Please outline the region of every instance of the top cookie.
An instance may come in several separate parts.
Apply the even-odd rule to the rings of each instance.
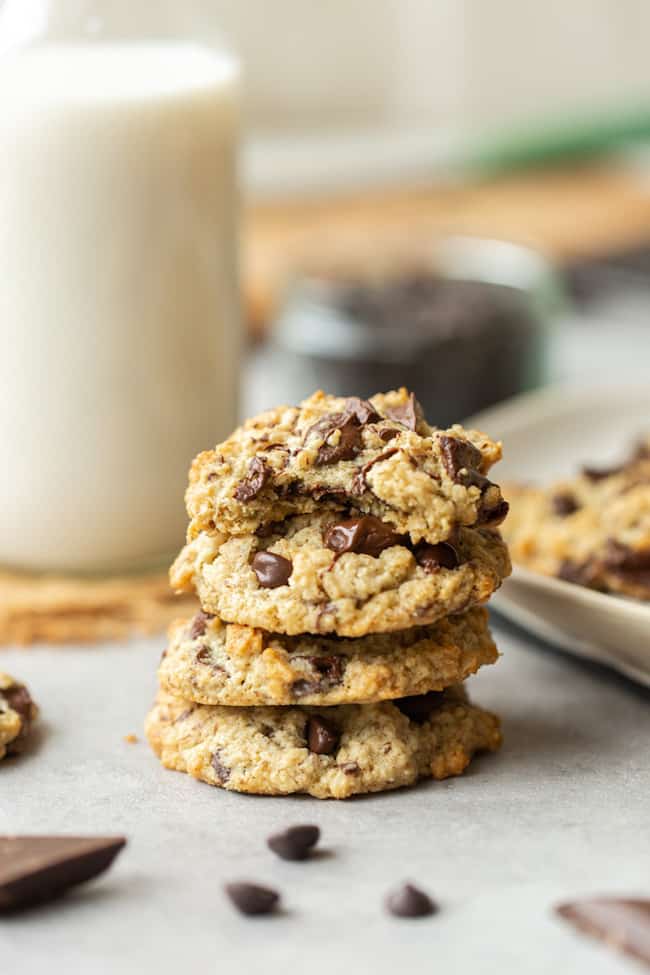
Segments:
[[[405,388],[365,399],[332,397],[318,391],[298,407],[280,406],[248,421],[213,450],[200,453],[191,466],[186,502],[190,520],[189,541],[203,531],[227,536],[253,533],[263,525],[328,507],[339,510],[351,504],[362,513],[376,516],[416,543],[421,540],[434,544],[450,538],[457,526],[498,525],[508,512],[499,488],[485,476],[501,455],[501,446],[478,431],[467,431],[457,425],[443,431],[427,424],[415,399]]]

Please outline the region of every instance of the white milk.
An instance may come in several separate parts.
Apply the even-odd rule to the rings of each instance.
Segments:
[[[182,542],[185,520],[182,498],[191,456],[227,435],[234,423],[238,365],[237,318],[235,150],[238,109],[238,74],[235,62],[196,45],[99,45],[86,47],[45,45],[0,60],[0,563],[31,569],[97,570],[134,569],[166,557]]]

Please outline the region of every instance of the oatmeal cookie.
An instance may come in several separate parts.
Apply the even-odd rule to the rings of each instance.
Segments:
[[[501,740],[498,717],[469,703],[461,687],[380,704],[348,704],[329,708],[279,707],[229,708],[191,704],[162,692],[146,721],[146,732],[153,749],[166,768],[183,771],[210,784],[234,791],[273,795],[307,793],[318,798],[340,798],[398,788],[426,777],[441,779],[462,773],[476,751],[497,750]]]
[[[200,704],[236,706],[283,705],[331,705],[374,702],[438,690],[460,682],[486,664],[494,663],[499,655],[489,631],[486,610],[477,607],[459,616],[449,617],[431,625],[387,634],[373,634],[356,640],[328,636],[288,636],[228,623],[202,611],[190,620],[179,620],[170,628],[170,641],[158,671],[162,690]]]

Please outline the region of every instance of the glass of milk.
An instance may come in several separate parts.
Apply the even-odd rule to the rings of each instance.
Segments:
[[[239,363],[238,337],[236,144],[239,113],[239,72],[236,60],[215,43],[193,0],[6,0],[0,7],[0,316],[0,564],[27,570],[82,572],[135,571],[163,563],[183,541],[185,514],[181,500],[192,455],[225,437],[235,423]]]

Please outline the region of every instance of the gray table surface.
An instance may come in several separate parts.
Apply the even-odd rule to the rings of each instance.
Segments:
[[[88,648],[11,650],[0,652],[0,666],[27,681],[43,709],[39,732],[26,755],[0,765],[0,832],[125,833],[130,843],[108,874],[57,903],[0,920],[0,969],[4,972],[158,973],[215,971],[227,964],[239,972],[279,973],[304,967],[312,975],[334,971],[417,972],[616,973],[636,970],[634,964],[579,936],[552,915],[552,905],[565,897],[602,892],[650,893],[650,695],[608,671],[569,659],[496,622],[503,658],[470,682],[475,699],[502,714],[506,741],[500,754],[477,761],[465,777],[360,800],[322,802],[307,798],[269,799],[225,793],[159,767],[141,735],[142,717],[153,695],[161,638]],[[247,877],[280,888],[286,909],[280,916],[250,920],[237,915],[221,893],[224,880]],[[300,820],[322,826],[324,855],[310,862],[296,865],[278,860],[264,847],[266,835]],[[441,914],[426,920],[398,921],[382,910],[384,892],[407,877],[429,890],[441,902]],[[125,744],[123,735],[138,733],[138,744]]]

